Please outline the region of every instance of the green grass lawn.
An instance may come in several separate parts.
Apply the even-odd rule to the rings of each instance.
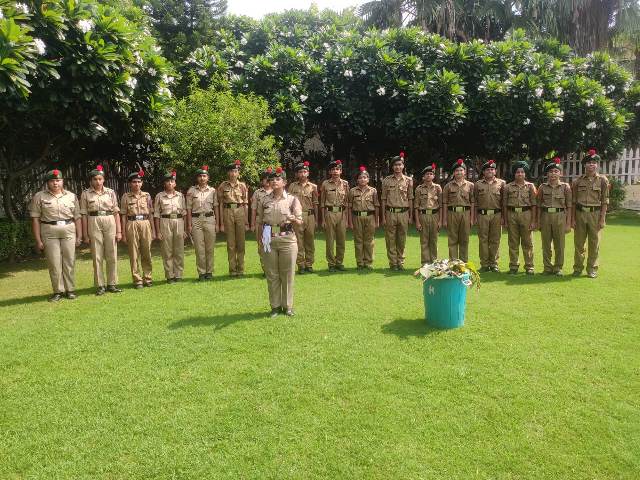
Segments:
[[[79,300],[48,304],[50,285],[43,259],[0,269],[0,479],[380,478],[509,479],[638,479],[640,470],[640,216],[633,214],[612,215],[604,233],[599,279],[493,274],[483,274],[481,291],[469,291],[465,328],[448,331],[431,330],[425,325],[420,283],[407,273],[388,273],[383,236],[377,236],[376,271],[366,274],[356,272],[352,241],[347,244],[347,272],[328,275],[324,261],[317,261],[317,274],[296,277],[296,317],[269,319],[266,283],[260,275],[254,241],[249,243],[246,279],[228,279],[224,242],[217,243],[215,281],[198,284],[192,250],[186,258],[185,283],[165,285],[159,255],[154,259],[156,286],[139,291],[131,289],[127,257],[122,255],[119,267],[124,293],[94,297],[91,265],[86,252],[76,266]],[[408,266],[419,266],[419,242],[415,232],[408,241]],[[573,251],[571,235],[567,236],[566,274],[571,272]],[[536,271],[542,271],[540,239],[536,232]],[[506,235],[503,236],[501,267],[507,269]],[[477,261],[477,237],[471,239],[472,260]],[[446,256],[446,236],[440,236],[440,256]],[[324,260],[324,241],[317,241],[318,259]]]

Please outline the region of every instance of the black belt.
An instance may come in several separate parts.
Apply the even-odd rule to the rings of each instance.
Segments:
[[[544,212],[551,213],[556,213],[565,211],[565,208],[553,207],[542,207],[542,209]]]
[[[181,214],[171,214],[167,215],[161,215],[161,218],[163,218],[178,219],[183,218],[183,215]]]
[[[306,213],[309,215],[315,215],[315,211],[313,210],[308,210]]]
[[[66,220],[50,221],[40,221],[40,223],[50,225],[60,225],[58,226],[67,225],[73,223],[74,223],[74,219],[64,219]]]
[[[448,211],[455,212],[460,212],[470,210],[470,206],[448,206],[447,209]]]
[[[208,212],[204,213],[192,213],[192,217],[210,217],[214,216],[214,212]]]
[[[244,204],[240,203],[225,203],[224,206],[224,208],[233,209],[239,208]]]
[[[264,224],[264,226],[270,226],[271,228],[271,235],[274,236],[284,235],[289,234],[294,232],[293,225],[292,223],[286,223],[283,225],[276,225]]]
[[[345,209],[344,208],[343,206],[327,206],[325,207],[328,211],[336,213],[337,212],[341,212]]]
[[[403,213],[408,211],[410,209],[407,207],[386,207],[386,210],[392,213]]]
[[[352,211],[353,215],[357,217],[362,217],[374,215],[376,213],[373,211]]]
[[[501,209],[478,209],[477,212],[482,215],[492,215],[496,213],[500,213],[501,211]]]
[[[140,221],[149,219],[149,215],[148,214],[144,214],[142,215],[136,215],[126,216],[127,220],[132,221]]]
[[[95,211],[87,213],[90,216],[106,216],[113,215],[113,212],[107,211]]]
[[[576,209],[579,211],[583,211],[590,212],[599,211],[601,210],[601,206],[585,206],[578,204],[576,204]]]
[[[531,206],[513,207],[509,206],[508,209],[509,211],[518,212],[518,213],[530,210],[532,208]]]
[[[421,214],[433,214],[438,213],[439,209],[440,208],[436,208],[434,209],[421,209],[417,211]]]

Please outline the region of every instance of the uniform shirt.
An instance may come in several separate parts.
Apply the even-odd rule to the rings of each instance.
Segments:
[[[203,189],[201,189],[197,186],[191,186],[187,192],[186,201],[186,208],[192,211],[192,214],[209,213],[214,211],[214,207],[218,205],[218,200],[215,188],[208,185]]]
[[[115,191],[104,186],[102,192],[98,193],[92,188],[88,188],[82,192],[80,202],[80,213],[83,215],[87,215],[92,212],[103,211],[114,213],[118,213],[120,210]]]
[[[413,192],[413,183],[411,178],[403,174],[399,179],[392,175],[384,178],[382,184],[382,200],[387,207],[398,208],[409,207],[414,197]]]
[[[538,192],[538,206],[550,208],[568,208],[571,204],[571,189],[568,183],[561,182],[557,185],[553,186],[547,182],[540,185]]]
[[[30,216],[34,218],[39,218],[44,222],[50,222],[64,220],[77,219],[81,217],[79,203],[75,194],[64,189],[57,195],[53,194],[47,189],[36,193],[32,199],[29,208]]]
[[[251,199],[251,206],[252,210],[257,211],[258,206],[264,197],[270,193],[266,191],[263,187],[262,187],[254,191],[254,192]]]
[[[442,200],[442,187],[438,184],[432,183],[431,185],[421,184],[416,188],[414,202],[414,208],[421,210],[441,208]]]
[[[149,215],[153,214],[153,207],[151,195],[147,192],[140,191],[142,192],[136,194],[129,192],[122,195],[121,199],[120,210],[122,214],[127,216],[144,215]]]
[[[154,214],[154,218],[159,218],[163,215],[179,214],[184,215],[186,210],[185,198],[181,192],[175,191],[170,195],[165,190],[156,195],[155,199]]]
[[[301,204],[303,211],[309,211],[314,209],[314,207],[318,205],[318,190],[317,185],[307,181],[304,185],[297,181],[291,183],[288,188],[288,193],[296,196]]]
[[[476,209],[502,209],[502,200],[503,190],[506,183],[504,180],[496,178],[490,181],[488,181],[483,178],[475,183],[474,189],[475,203]]]
[[[248,190],[246,186],[243,182],[238,182],[234,185],[229,181],[223,181],[218,188],[218,201],[222,204],[241,204],[245,205],[248,204]]]
[[[348,193],[349,191],[349,186],[347,181],[343,179],[339,179],[339,183],[337,184],[330,180],[326,180],[322,183],[321,188],[322,195],[321,196],[321,207],[345,207]]]
[[[347,202],[350,208],[355,212],[364,211],[375,211],[375,208],[380,206],[378,198],[377,191],[374,187],[368,185],[363,188],[359,186],[353,187],[349,192]]]
[[[468,180],[464,180],[462,184],[459,185],[455,180],[451,180],[443,189],[443,202],[450,206],[471,206],[471,203],[474,199],[474,184]]]
[[[506,205],[509,207],[517,207],[534,206],[537,204],[536,199],[536,189],[533,183],[526,181],[521,186],[514,181],[506,185],[503,195],[506,197]]]
[[[592,177],[583,175],[574,180],[572,186],[573,197],[572,200],[574,204],[578,204],[584,206],[606,206],[609,202],[609,183],[607,177],[603,175],[597,174]]]
[[[302,211],[301,204],[295,196],[284,191],[281,198],[276,199],[272,192],[264,196],[262,200],[258,205],[257,216],[257,224],[280,225],[287,222],[287,215],[294,215],[298,220],[302,220]]]

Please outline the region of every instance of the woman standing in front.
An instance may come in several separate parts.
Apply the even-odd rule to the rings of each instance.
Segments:
[[[286,173],[279,167],[270,173],[269,178],[272,192],[264,196],[257,209],[257,222],[264,252],[265,271],[268,285],[269,299],[271,307],[271,317],[275,317],[282,311],[288,316],[294,316],[293,306],[294,280],[298,248],[296,236],[293,226],[302,224],[302,210],[301,205],[297,198],[285,191]]]

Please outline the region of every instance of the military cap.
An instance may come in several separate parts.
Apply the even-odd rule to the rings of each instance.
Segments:
[[[272,171],[272,167],[267,167],[265,170],[260,173],[260,178],[261,180],[269,178],[269,174],[270,175]]]
[[[403,151],[402,150],[399,154],[399,155],[393,157],[392,160],[392,165],[399,161],[404,163],[405,156],[405,152]]]
[[[229,164],[226,166],[226,170],[228,171],[236,169],[239,170],[241,165],[241,161],[237,159],[233,162]]]
[[[482,164],[481,169],[482,173],[483,171],[489,168],[496,168],[496,164],[495,160],[491,159],[486,162]]]
[[[583,164],[587,162],[594,161],[599,163],[601,161],[601,157],[597,154],[597,150],[594,148],[592,148],[588,150],[587,154],[585,154],[582,160]]]
[[[177,174],[175,170],[171,170],[173,171],[169,171],[164,174],[163,179],[165,181],[172,180],[176,180]]]
[[[462,158],[458,158],[452,165],[450,170],[453,172],[458,168],[462,168],[467,171],[467,167]]]
[[[356,179],[359,178],[364,175],[369,176],[369,174],[366,168],[366,166],[362,165],[359,168],[359,170],[356,176]]]
[[[96,176],[100,175],[104,176],[104,170],[102,165],[97,165],[94,169],[90,171],[89,176],[92,178]]]
[[[544,173],[548,173],[548,171],[555,168],[561,170],[562,168],[561,162],[561,158],[559,157],[555,157],[552,161],[546,164],[544,168]]]
[[[294,167],[294,171],[297,172],[301,170],[305,170],[309,171],[309,168],[310,164],[308,161],[304,161],[304,162],[299,163]]]
[[[277,178],[279,177],[283,179],[286,179],[286,172],[281,168],[283,167],[277,166],[275,170],[271,171],[268,178],[271,179]]]
[[[432,165],[428,165],[422,169],[421,173],[422,177],[425,173],[431,172],[435,174],[435,172],[437,167],[435,163],[430,164]]]
[[[512,164],[511,169],[512,174],[516,174],[514,173],[520,168],[522,168],[527,174],[529,171],[529,164],[525,161],[519,160],[521,161],[517,161]]]
[[[197,169],[196,171],[196,175],[208,175],[209,173],[209,169],[208,165],[204,165]]]
[[[128,180],[129,182],[135,180],[142,180],[142,179],[144,176],[145,175],[143,170],[141,168],[139,171],[130,173],[128,176]]]
[[[338,159],[338,160],[331,161],[328,165],[328,169],[337,168],[342,169],[342,161]]]
[[[45,176],[45,180],[63,179],[62,173],[61,171],[57,169],[53,169],[53,170],[48,171]]]

